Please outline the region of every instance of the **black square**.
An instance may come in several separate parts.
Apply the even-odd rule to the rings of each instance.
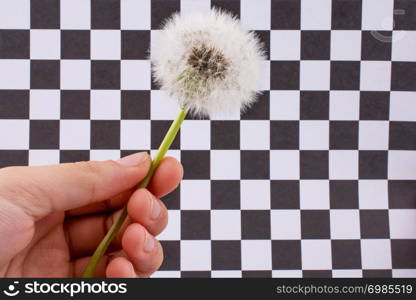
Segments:
[[[392,43],[381,41],[374,37],[374,33],[369,31],[362,31],[361,54],[361,60],[378,60],[376,61],[384,60],[391,60],[391,47]],[[384,36],[392,37],[392,32],[382,31],[378,31],[378,33]]]
[[[329,92],[325,91],[300,91],[300,120],[329,120]]]
[[[358,137],[359,129],[357,121],[330,121],[330,149],[358,149]]]
[[[388,190],[389,208],[394,209],[416,209],[416,181],[412,180],[388,180]]]
[[[393,61],[392,63],[391,86],[391,90],[396,91],[416,91],[416,85],[413,78],[416,78],[416,62],[401,62]]]
[[[270,271],[244,271],[243,269],[242,274],[242,278],[271,278],[272,276],[272,272]]]
[[[171,270],[175,271],[176,270],[180,270],[180,241],[162,241],[164,240],[160,241],[163,249],[163,262],[160,268],[160,270]]]
[[[88,150],[60,150],[60,163],[69,163],[83,161],[89,161],[90,159],[90,151]]]
[[[390,122],[389,135],[389,150],[416,150],[416,122]]]
[[[388,157],[388,151],[359,151],[359,179],[387,179]]]
[[[60,89],[60,60],[31,60],[31,66],[30,83],[31,89]]]
[[[0,119],[25,119],[29,118],[29,90],[0,90]]]
[[[120,121],[116,120],[91,120],[91,149],[120,149]]]
[[[211,272],[209,271],[181,271],[181,275],[180,278],[211,278]]]
[[[332,271],[330,270],[302,270],[302,278],[332,278]]]
[[[30,149],[59,149],[59,133],[60,127],[59,120],[30,120]]]
[[[266,60],[269,60],[270,58],[270,30],[256,30],[255,33],[262,45],[265,52],[264,55],[265,53]]]
[[[222,9],[232,13],[234,15],[238,18],[240,17],[240,0],[226,0],[228,1],[220,0],[211,0],[211,7],[214,7]]]
[[[300,0],[271,0],[271,29],[300,29],[300,17],[301,13],[300,4]]]
[[[297,270],[302,269],[301,262],[301,244],[300,240],[272,240],[272,266],[273,270]]]
[[[212,261],[212,270],[241,270],[241,241],[212,241],[211,245]]]
[[[301,233],[302,239],[330,239],[330,219],[329,210],[301,210]]]
[[[123,30],[121,33],[121,59],[147,59],[149,55],[150,43],[150,30]]]
[[[299,61],[271,61],[270,65],[271,71],[271,90],[299,90],[299,83],[300,65]]]
[[[168,209],[180,209],[180,187],[178,186],[177,188],[168,194],[162,197],[161,199],[167,208]]]
[[[61,59],[90,59],[90,30],[61,30]]]
[[[181,150],[181,162],[183,166],[184,170],[184,179],[210,179],[210,150]]]
[[[300,151],[300,179],[328,179],[329,175],[329,171],[328,166],[329,164],[328,151],[302,150],[304,151]]]
[[[181,240],[209,240],[211,235],[210,230],[211,226],[210,217],[210,210],[198,210],[200,211],[192,210],[181,210]]]
[[[240,209],[240,181],[236,180],[211,180],[211,209]]]
[[[376,269],[378,270],[373,269],[375,270],[364,270],[362,271],[363,275],[363,278],[391,278],[392,276],[392,270],[384,270]]]
[[[172,121],[159,120],[154,120],[156,121],[151,121],[151,149],[158,149],[165,136],[169,129],[172,123]],[[180,131],[179,131],[170,147],[170,149],[179,149],[180,147]]]
[[[270,126],[270,137],[271,149],[299,149],[299,121],[271,121]]]
[[[98,0],[91,0],[91,29],[120,29],[120,0],[104,0],[106,1]]]
[[[161,28],[166,20],[166,18],[170,17],[173,13],[181,11],[180,10],[180,0],[172,0],[168,1],[162,0],[152,0],[151,3],[151,29],[161,29]]]
[[[295,180],[272,180],[270,184],[271,184],[270,188],[271,200],[271,209],[300,209],[300,198],[299,181]]]
[[[121,91],[121,119],[142,119],[146,120],[150,119],[150,91],[142,90],[144,91]]]
[[[0,30],[0,59],[28,59],[30,56],[30,30]]]
[[[331,90],[359,90],[360,86],[360,61],[331,61],[331,81],[330,85]]]
[[[117,90],[120,89],[120,61],[116,61],[104,60],[103,61],[93,60],[91,63],[91,89],[113,89]]]
[[[330,180],[330,209],[358,209],[359,205],[358,190],[358,181],[348,180]]]
[[[240,125],[239,121],[211,121],[211,145],[212,149],[240,149]]]
[[[60,29],[60,0],[31,0],[31,13],[30,17],[31,25],[31,29]]]
[[[388,210],[360,210],[360,222],[361,238],[390,238],[389,227],[389,219]]]
[[[27,150],[0,150],[0,168],[12,166],[27,166],[28,164],[29,151]]]
[[[310,30],[306,31],[301,31],[301,60],[330,60],[330,41],[331,35],[330,31],[315,31]]]
[[[332,265],[334,269],[361,269],[361,251],[360,240],[331,240],[332,256]]]
[[[332,0],[332,29],[357,29],[357,30],[361,29],[362,5],[362,0]]]
[[[270,117],[270,92],[268,91],[264,91],[258,96],[257,101],[256,101],[252,104],[250,108],[249,108],[241,114],[241,120],[268,120]]]
[[[90,119],[90,91],[86,90],[61,90],[61,119]]]
[[[270,210],[241,210],[241,229],[242,239],[271,239],[270,222]]]
[[[394,30],[416,30],[416,2],[407,0],[394,0]]]
[[[372,91],[361,91],[360,94],[360,120],[389,120],[390,92]]]
[[[391,241],[392,261],[392,265],[393,269],[412,269],[416,268],[416,239],[393,239]]]
[[[242,150],[241,153],[241,179],[270,179],[270,151],[252,150]]]

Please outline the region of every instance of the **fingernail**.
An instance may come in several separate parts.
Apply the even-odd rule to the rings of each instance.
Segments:
[[[148,159],[148,153],[146,152],[140,152],[138,153],[132,154],[124,157],[118,160],[117,162],[122,165],[125,166],[129,167],[138,165],[139,164]]]
[[[154,240],[153,236],[146,232],[145,238],[144,249],[145,252],[152,252],[154,248]]]
[[[148,192],[151,203],[151,214],[150,216],[152,220],[157,219],[160,215],[161,211],[161,207],[158,200],[149,192]]]

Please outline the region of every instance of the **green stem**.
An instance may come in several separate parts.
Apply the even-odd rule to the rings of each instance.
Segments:
[[[149,183],[155,171],[163,158],[170,147],[177,134],[186,115],[186,111],[183,109],[181,109],[178,114],[176,118],[171,125],[161,144],[157,153],[153,160],[149,171],[145,178],[139,183],[138,188],[142,188],[146,187]],[[90,278],[94,277],[96,267],[98,263],[101,258],[105,253],[108,247],[116,235],[123,224],[127,216],[127,210],[125,206],[121,212],[121,213],[111,227],[105,236],[96,249],[89,262],[83,275],[83,278]]]

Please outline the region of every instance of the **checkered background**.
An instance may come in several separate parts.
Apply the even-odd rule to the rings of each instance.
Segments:
[[[0,0],[0,167],[12,165],[32,165],[89,160],[115,159],[139,150],[155,151],[177,111],[176,104],[152,82],[148,50],[157,36],[162,20],[177,10],[184,15],[197,11],[208,11],[211,6],[224,7],[239,16],[244,27],[256,31],[268,50],[268,60],[262,62],[261,88],[264,92],[257,104],[245,114],[224,120],[186,120],[169,154],[181,160],[186,171],[180,188],[164,199],[169,209],[170,226],[159,237],[165,249],[165,262],[154,277],[270,277],[416,277],[416,2],[412,0],[63,0]]]

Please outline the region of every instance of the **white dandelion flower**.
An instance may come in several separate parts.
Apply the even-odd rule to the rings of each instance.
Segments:
[[[154,77],[159,85],[178,101],[180,107],[189,112],[199,115],[224,114],[246,108],[255,100],[259,89],[260,60],[264,58],[262,47],[254,33],[243,29],[236,18],[225,12],[214,9],[208,14],[199,14],[181,17],[178,13],[167,21],[155,45],[152,49],[151,58],[153,66]]]

